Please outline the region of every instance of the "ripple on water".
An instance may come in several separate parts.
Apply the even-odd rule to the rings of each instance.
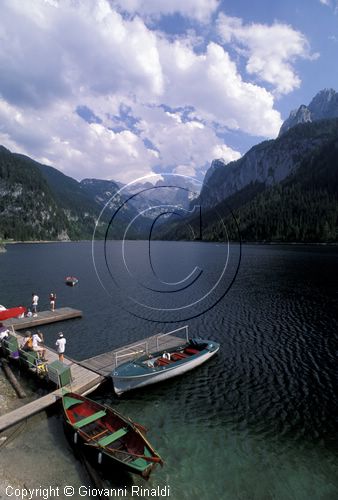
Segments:
[[[338,304],[337,285],[338,266],[337,249],[319,247],[297,248],[270,246],[244,246],[241,270],[235,284],[219,305],[202,317],[189,322],[191,331],[221,342],[220,352],[209,363],[182,377],[116,399],[109,390],[96,396],[150,428],[149,437],[166,461],[165,467],[152,476],[150,485],[172,485],[172,500],[221,498],[225,499],[328,500],[338,496],[338,445],[337,430],[338,404],[337,400],[338,372],[336,357],[338,350],[338,324],[335,312]],[[120,310],[112,298],[104,295],[91,268],[90,244],[48,245],[48,254],[35,246],[10,248],[0,259],[0,271],[9,295],[0,301],[10,304],[23,301],[23,296],[30,298],[32,284],[47,301],[51,285],[59,294],[59,305],[71,305],[84,311],[84,320],[65,323],[61,327],[67,334],[67,351],[71,356],[84,358],[171,327],[167,325],[158,326],[137,319]],[[80,286],[74,291],[58,283],[70,272],[80,277]],[[60,324],[44,328],[46,342],[53,346]],[[173,247],[167,252],[163,242],[163,261],[168,274],[173,260]],[[217,259],[219,247],[208,246],[209,255],[202,243],[204,261]],[[15,283],[11,269],[17,269],[19,283]]]

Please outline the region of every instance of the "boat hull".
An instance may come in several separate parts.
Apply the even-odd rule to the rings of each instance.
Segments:
[[[78,282],[78,279],[74,277],[69,277],[65,278],[65,283],[67,286],[71,286],[71,287],[75,286]]]
[[[127,463],[122,463],[112,455],[105,452],[105,451],[94,446],[90,446],[87,441],[82,437],[80,433],[73,428],[68,422],[64,422],[65,433],[70,443],[74,449],[83,454],[90,463],[96,468],[107,474],[111,475],[111,471],[116,469],[121,473],[126,473],[135,474],[147,479],[148,479],[152,471],[155,467],[155,464],[150,464],[146,470],[142,472],[138,471],[133,467]]]
[[[20,316],[22,316],[28,310],[24,307],[20,306],[13,308],[0,310],[0,321],[3,321],[12,318]]]
[[[140,388],[167,380],[183,374],[201,365],[206,362],[218,352],[219,348],[218,344],[213,343],[214,347],[212,350],[207,350],[199,355],[179,364],[166,367],[164,367],[160,370],[155,370],[143,375],[129,376],[119,376],[113,373],[112,376],[114,388],[117,395],[120,395],[128,391]]]
[[[117,411],[74,393],[67,393],[63,395],[64,422],[66,435],[74,447],[81,450],[94,466],[106,471],[110,471],[112,466],[117,467],[127,472],[137,474],[147,479],[157,463],[163,464],[162,460],[149,443],[142,432],[146,429],[118,413]]]

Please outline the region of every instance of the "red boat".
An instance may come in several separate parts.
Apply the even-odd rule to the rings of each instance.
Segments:
[[[78,279],[76,277],[72,276],[67,276],[65,279],[65,284],[69,286],[74,286],[78,283]]]
[[[25,314],[27,310],[25,307],[21,306],[16,307],[7,309],[3,306],[0,305],[0,321],[2,321],[15,317],[20,317]]]
[[[102,468],[109,467],[115,465],[129,472],[140,475],[147,480],[154,467],[158,464],[163,465],[163,461],[145,437],[143,433],[146,429],[120,414],[116,410],[74,393],[66,393],[62,397],[66,429],[75,444],[82,447],[84,452]]]

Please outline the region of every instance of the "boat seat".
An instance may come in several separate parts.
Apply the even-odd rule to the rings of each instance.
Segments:
[[[98,444],[101,446],[106,446],[115,441],[116,441],[126,434],[127,434],[128,430],[128,428],[122,428],[111,434],[103,438],[98,441]]]
[[[66,410],[73,406],[77,404],[81,404],[84,402],[80,400],[75,398],[67,397],[66,400],[65,405],[64,405]]]
[[[187,357],[187,354],[181,353],[174,353],[171,355],[171,359],[175,361],[179,360],[184,359]]]
[[[157,361],[157,365],[160,366],[164,366],[170,364],[170,360],[169,360],[165,358],[159,358]]]
[[[106,412],[102,410],[82,419],[74,424],[74,427],[78,429],[83,427],[105,416],[106,414]]]
[[[188,354],[189,354],[193,355],[198,353],[201,352],[196,349],[190,348],[185,348],[184,352]]]
[[[133,466],[140,470],[144,470],[152,463],[141,457],[140,457],[129,463]],[[151,457],[152,456],[150,452],[145,448],[144,451],[144,456],[149,457]]]

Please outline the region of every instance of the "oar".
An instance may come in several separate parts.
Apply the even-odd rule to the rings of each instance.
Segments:
[[[141,436],[143,440],[148,446],[151,451],[159,458],[159,462],[162,467],[163,467],[164,462],[162,458],[159,455],[154,449],[150,443],[147,439],[141,432],[137,427],[136,427],[135,431]]]
[[[122,450],[118,449],[108,448],[107,447],[108,451],[121,453],[126,454],[139,458],[143,458],[144,460],[156,463],[158,463],[162,462],[162,459],[158,457],[149,457],[144,455],[132,453],[127,451]],[[91,443],[85,443],[85,445],[99,448],[100,447],[96,442],[95,444]]]

